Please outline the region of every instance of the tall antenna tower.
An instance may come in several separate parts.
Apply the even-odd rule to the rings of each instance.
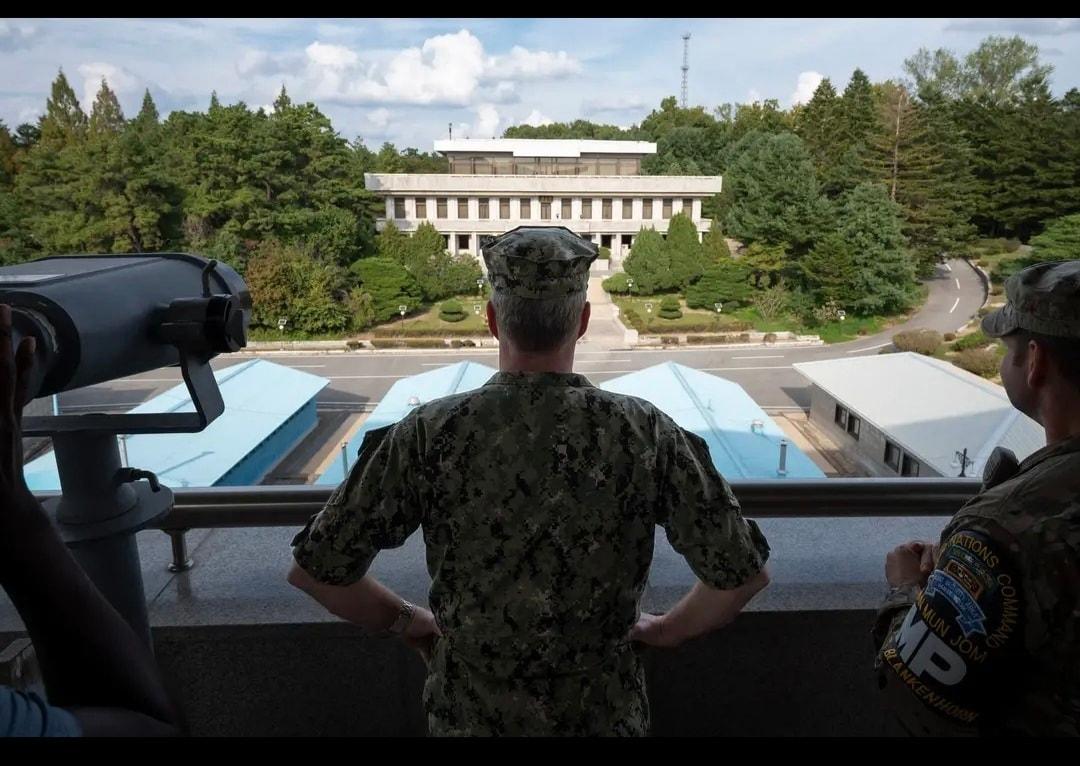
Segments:
[[[681,98],[681,105],[683,109],[688,108],[688,77],[689,65],[688,61],[689,43],[691,35],[688,31],[682,37],[684,44],[683,57],[683,61],[681,69],[682,73]]]

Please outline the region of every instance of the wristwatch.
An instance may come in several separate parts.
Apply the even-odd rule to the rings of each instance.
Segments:
[[[402,600],[397,617],[393,624],[388,627],[387,632],[396,636],[401,636],[407,629],[414,618],[416,606],[406,600]]]

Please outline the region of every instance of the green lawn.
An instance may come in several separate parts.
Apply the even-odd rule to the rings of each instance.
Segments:
[[[890,320],[899,321],[906,317],[847,317],[843,322],[834,322],[814,327],[808,327],[789,314],[765,320],[754,307],[742,307],[729,312],[721,313],[688,309],[682,301],[683,318],[673,320],[661,319],[657,315],[661,301],[666,297],[677,293],[645,297],[611,296],[622,313],[631,308],[647,325],[649,333],[742,332],[748,327],[758,332],[794,332],[798,334],[817,334],[827,343],[843,342],[880,332]],[[651,304],[652,312],[646,310],[646,304]],[[643,330],[643,326],[639,324],[638,329]]]
[[[613,301],[618,307],[622,318],[629,309],[638,315],[641,321],[636,325],[640,331],[646,329],[650,333],[666,333],[722,331],[738,324],[739,319],[728,314],[720,314],[716,312],[696,309],[688,309],[677,293],[650,296],[612,296]],[[679,297],[683,316],[677,319],[665,319],[658,316],[662,300],[667,297]],[[624,318],[625,325],[631,323]]]
[[[403,319],[395,319],[372,328],[369,332],[381,337],[390,337],[401,334],[413,337],[428,335],[436,337],[444,337],[456,335],[474,336],[487,334],[485,299],[474,295],[457,297],[466,313],[466,318],[458,322],[446,322],[439,318],[439,311],[442,301]],[[479,313],[474,309],[479,306]]]

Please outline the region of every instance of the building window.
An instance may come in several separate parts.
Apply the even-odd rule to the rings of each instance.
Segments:
[[[427,219],[427,214],[426,199],[422,198],[416,200],[416,219]]]
[[[450,235],[442,234],[444,245],[444,249],[449,251],[450,245]]]
[[[508,175],[512,174],[514,169],[513,164],[513,160],[510,158],[492,158],[492,170],[495,175]]]
[[[470,247],[470,235],[466,234],[457,234],[458,247],[459,251],[463,250],[468,251]]]
[[[853,414],[848,414],[846,431],[856,440],[859,440],[861,421],[861,419]]]
[[[403,219],[406,217],[405,206],[405,200],[402,198],[394,198],[394,217],[397,219]]]
[[[901,475],[905,477],[918,477],[920,474],[920,464],[917,460],[906,454],[904,454],[902,462]]]
[[[644,199],[643,204],[642,217],[647,220],[653,218],[653,199]]]
[[[501,198],[499,201],[499,217],[502,219],[510,219],[510,198]]]
[[[572,218],[572,203],[571,199],[565,198],[561,200],[561,215],[562,219],[568,220]]]
[[[683,213],[688,217],[693,218],[693,199],[683,199]]]
[[[664,220],[672,218],[673,201],[670,197],[663,199],[662,216]]]
[[[605,176],[614,176],[618,174],[618,161],[614,159],[600,159],[598,163],[599,169],[599,174]]]
[[[633,201],[630,199],[622,199],[622,218],[627,221],[633,217]]]
[[[475,158],[473,165],[473,174],[493,174],[493,167],[489,158]]]
[[[582,199],[581,218],[587,220],[592,218],[592,198],[586,198]]]
[[[900,471],[901,457],[901,449],[895,444],[889,441],[886,441],[884,460],[887,466],[898,472]]]
[[[485,220],[489,218],[489,200],[486,198],[480,198],[478,208],[479,206],[478,216],[479,218]]]
[[[458,219],[469,219],[468,206],[468,198],[459,198],[457,201],[457,215]]]
[[[540,220],[551,220],[552,197],[540,197]]]
[[[612,201],[609,197],[608,199],[602,199],[602,216],[604,220],[612,220]]]
[[[436,209],[437,210],[436,217],[439,219],[448,219],[448,203],[447,198],[437,198]]]
[[[520,201],[520,219],[531,219],[531,198],[522,198]]]
[[[845,408],[838,404],[835,406],[834,422],[842,428],[846,429],[847,424],[848,412]]]

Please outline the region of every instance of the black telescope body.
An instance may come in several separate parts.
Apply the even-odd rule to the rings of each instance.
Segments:
[[[126,465],[121,459],[116,434],[176,433],[201,431],[225,409],[210,363],[213,356],[245,347],[252,298],[240,276],[229,267],[193,254],[165,254],[61,256],[0,268],[0,302],[12,307],[12,340],[15,348],[27,335],[36,338],[36,358],[27,398],[32,399],[178,364],[195,411],[114,414],[86,413],[23,418],[23,435],[51,435],[63,494],[43,502],[73,554],[101,591],[149,645],[150,632],[135,533],[167,514],[173,504],[173,494],[149,471]]]
[[[36,385],[31,385],[30,399],[181,363],[181,348],[206,360],[220,353],[234,351],[245,345],[252,300],[241,277],[229,267],[194,255],[169,253],[148,255],[84,255],[47,258],[0,269],[0,300],[13,308],[13,344],[29,334],[37,338]]]

